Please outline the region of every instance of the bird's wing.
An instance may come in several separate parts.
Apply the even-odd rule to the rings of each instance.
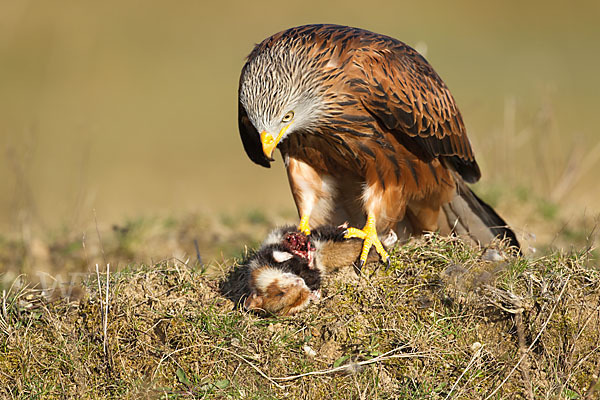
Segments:
[[[359,68],[358,77],[352,77],[349,81],[350,86],[358,96],[369,113],[394,135],[396,139],[414,153],[427,160],[440,157],[470,183],[477,181],[481,174],[472,152],[461,115],[449,90],[441,79],[429,64],[417,51],[400,42],[395,41],[386,43],[381,47],[367,47],[361,49],[354,54],[355,65]]]
[[[265,167],[270,168],[270,161],[264,154],[259,134],[249,119],[241,102],[238,102],[238,126],[244,149],[251,160],[257,164]]]

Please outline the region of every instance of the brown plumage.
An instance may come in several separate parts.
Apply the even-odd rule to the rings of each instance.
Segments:
[[[412,48],[393,38],[359,29],[334,25],[310,25],[288,29],[267,38],[252,51],[241,73],[239,95],[239,129],[246,153],[255,162],[269,168],[274,147],[279,148],[284,158],[293,195],[301,218],[300,229],[306,232],[310,226],[348,221],[353,225],[367,222],[363,231],[356,230],[354,237],[365,238],[364,258],[372,242],[380,249],[375,231],[383,234],[395,228],[401,236],[439,230],[449,233],[458,229],[478,242],[487,242],[497,235],[507,237],[512,245],[519,247],[515,235],[492,209],[475,196],[465,184],[476,182],[481,174],[468,139],[462,117],[448,88],[426,60]],[[382,258],[387,259],[387,254],[381,249]]]

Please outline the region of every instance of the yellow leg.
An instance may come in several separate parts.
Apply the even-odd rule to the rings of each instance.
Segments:
[[[307,215],[302,215],[301,218],[299,226],[298,225],[298,230],[302,232],[306,235],[310,235],[309,220],[310,215],[306,214]]]
[[[367,222],[362,230],[355,228],[348,228],[345,238],[358,238],[363,240],[363,246],[359,261],[358,268],[359,272],[365,263],[368,257],[369,252],[372,246],[375,246],[376,251],[380,256],[383,263],[389,264],[389,256],[379,239],[376,230],[376,221],[373,213],[368,213]]]

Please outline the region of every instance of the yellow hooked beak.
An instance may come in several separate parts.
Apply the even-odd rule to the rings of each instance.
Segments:
[[[273,136],[265,131],[262,132],[260,136],[264,154],[271,161],[273,161],[272,155],[274,150],[277,146],[283,136],[291,124],[291,123],[281,129],[281,130],[275,139]]]

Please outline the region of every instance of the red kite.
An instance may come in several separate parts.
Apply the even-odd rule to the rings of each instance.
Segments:
[[[246,154],[256,163],[269,168],[275,147],[281,151],[300,218],[299,230],[310,233],[310,226],[348,221],[353,225],[364,224],[362,229],[350,228],[347,236],[365,239],[358,267],[364,263],[370,248],[374,246],[385,263],[389,257],[379,239],[393,230],[402,235],[436,231],[466,235],[485,245],[495,237],[506,238],[512,246],[520,247],[515,234],[495,211],[476,196],[465,184],[477,182],[481,175],[471,147],[461,115],[447,86],[424,58],[409,46],[393,38],[356,28],[333,25],[307,25],[286,30],[267,38],[252,50],[242,70],[239,87],[239,130]]]

